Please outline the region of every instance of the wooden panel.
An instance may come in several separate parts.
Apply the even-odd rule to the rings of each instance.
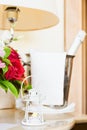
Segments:
[[[83,103],[84,105],[83,112],[84,110],[87,115],[87,36],[84,41],[84,43],[82,47],[82,61],[83,65],[82,63],[83,67],[83,80],[82,78],[83,82]],[[82,18],[83,22],[82,25],[83,29],[87,32],[87,0],[83,0],[82,7]]]
[[[82,29],[82,0],[65,0],[65,50],[69,50],[69,49],[75,38],[75,37],[80,30]],[[73,69],[71,83],[69,98],[69,102],[75,102],[76,104],[76,113],[77,111],[80,115],[82,113],[84,105],[83,103],[82,90],[82,71],[83,73],[82,68],[82,45],[81,45],[74,59]]]

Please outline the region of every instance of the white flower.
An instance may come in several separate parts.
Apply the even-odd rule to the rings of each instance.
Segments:
[[[5,51],[4,50],[0,48],[0,57],[4,57],[5,53]]]
[[[7,31],[3,31],[5,32],[1,35],[3,36],[0,36],[2,41],[5,41],[11,38],[11,34],[10,31],[6,30]]]
[[[6,44],[2,41],[4,40],[0,40],[0,49],[3,49],[5,45]]]

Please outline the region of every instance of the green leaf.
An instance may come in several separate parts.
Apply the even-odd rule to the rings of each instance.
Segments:
[[[11,49],[10,48],[6,46],[4,49],[5,53],[4,59],[5,58],[6,58],[10,55],[11,51]]]
[[[3,72],[4,75],[8,70],[8,67],[6,65],[5,68],[2,68]]]
[[[1,60],[7,64],[11,64],[10,60],[5,58],[1,58],[3,59]]]
[[[18,97],[18,92],[15,86],[10,82],[6,80],[1,82],[3,83],[2,84],[8,88],[9,88],[9,89],[15,97]]]
[[[18,39],[19,38],[15,37],[14,36],[13,41],[18,41]]]
[[[19,94],[21,86],[21,81],[15,80],[14,80],[10,82],[12,82],[12,85],[13,83],[16,88]]]
[[[31,86],[30,84],[26,86],[27,90],[33,89],[32,88],[32,84]]]
[[[0,83],[2,79],[3,81],[4,79],[4,78],[1,72],[0,74]]]
[[[6,91],[6,93],[8,89],[2,82],[4,81],[0,80],[0,87]]]

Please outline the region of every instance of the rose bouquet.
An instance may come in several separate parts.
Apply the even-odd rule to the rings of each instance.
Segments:
[[[4,46],[4,47],[0,49],[0,87],[6,91],[6,93],[9,89],[17,98],[20,91],[20,89],[21,83],[24,78],[24,73],[25,71],[23,66],[19,55],[17,51],[12,48],[8,46]]]

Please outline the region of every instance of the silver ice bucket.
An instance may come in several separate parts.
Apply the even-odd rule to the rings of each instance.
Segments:
[[[73,60],[74,56],[68,55],[66,55],[65,62],[64,72],[64,76],[63,81],[64,79],[63,83],[64,81],[63,85],[64,83],[63,88],[63,101],[61,105],[57,104],[58,105],[50,105],[53,107],[58,108],[62,108],[67,106],[68,104],[68,99],[70,86],[71,76],[72,72]],[[28,79],[29,85],[30,83],[32,80],[31,80],[33,77],[29,78]],[[49,105],[48,104],[48,106],[49,106]]]
[[[54,107],[63,108],[61,107],[66,107],[68,105],[68,101],[69,93],[70,85],[71,77],[72,73],[73,61],[74,56],[68,55],[66,55],[65,66],[64,79],[64,84],[63,97],[63,104],[61,105],[57,105]]]

